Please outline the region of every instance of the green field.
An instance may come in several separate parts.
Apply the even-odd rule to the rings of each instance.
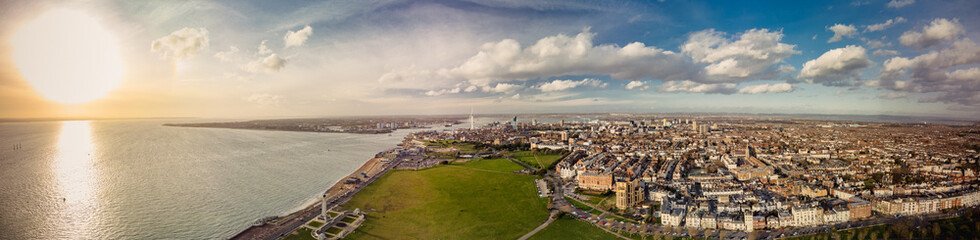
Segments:
[[[549,167],[553,165],[554,164],[564,156],[563,154],[546,154],[538,153],[537,156],[538,158],[545,167]]]
[[[323,225],[325,223],[317,221],[312,221],[307,225],[309,225],[316,228],[317,227],[319,227]]]
[[[438,166],[433,168],[417,171],[391,171],[362,190],[344,207],[348,209],[359,208],[367,212],[367,219],[361,226],[348,236],[348,239],[515,239],[534,229],[547,218],[546,199],[538,198],[534,184],[535,176],[491,172],[459,167]]]
[[[282,239],[285,240],[315,240],[315,238],[313,238],[311,234],[312,230],[308,228],[302,227],[300,227],[297,231],[298,233],[294,235],[287,235]]]
[[[563,216],[553,222],[547,227],[534,235],[528,239],[618,239],[617,237],[604,231],[589,223],[575,219],[569,216]]]
[[[473,159],[468,162],[464,163],[455,163],[452,165],[458,166],[481,169],[496,171],[507,172],[512,172],[522,170],[525,168],[509,160],[500,158],[494,158],[492,159]]]
[[[508,156],[509,156],[515,159],[531,166],[532,167],[540,169],[541,167],[531,151],[516,151],[508,154]]]

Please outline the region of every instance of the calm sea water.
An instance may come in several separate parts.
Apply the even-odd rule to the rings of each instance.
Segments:
[[[263,217],[288,214],[313,202],[326,188],[356,169],[375,154],[398,143],[410,131],[400,130],[390,135],[384,134],[372,135],[165,127],[163,123],[183,122],[179,120],[104,121],[0,123],[0,239],[218,239],[231,237]]]

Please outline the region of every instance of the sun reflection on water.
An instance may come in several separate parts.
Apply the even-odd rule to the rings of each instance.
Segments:
[[[98,206],[98,201],[96,193],[96,171],[94,167],[95,153],[96,148],[92,138],[90,122],[86,121],[65,121],[62,126],[57,145],[57,152],[53,160],[53,171],[57,179],[59,196],[62,203],[58,215],[62,218],[54,221],[65,224],[63,228],[70,238],[82,238],[86,235],[92,233],[98,222],[97,216],[95,212]]]

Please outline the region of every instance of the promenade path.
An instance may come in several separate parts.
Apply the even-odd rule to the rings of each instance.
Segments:
[[[534,171],[536,171],[539,170],[527,164],[515,159],[510,157],[505,154],[501,154],[503,157],[524,167],[529,170]]]
[[[542,230],[551,224],[556,218],[558,211],[553,209],[550,213],[549,217],[546,221],[530,232],[519,238],[519,240],[525,240],[529,238],[541,230]]]

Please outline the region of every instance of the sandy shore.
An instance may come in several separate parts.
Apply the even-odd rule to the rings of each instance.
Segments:
[[[261,225],[257,226],[253,226],[230,238],[232,239],[269,239],[284,228],[291,227],[295,223],[309,217],[320,213],[319,207],[323,199],[316,201],[303,209],[285,216],[268,221]],[[327,196],[337,196],[345,193],[349,191],[348,187],[344,182],[350,178],[358,178],[362,180],[368,179],[362,176],[361,173],[365,173],[369,178],[378,174],[383,170],[384,163],[380,161],[380,158],[371,158],[354,172],[340,179],[326,191]]]

